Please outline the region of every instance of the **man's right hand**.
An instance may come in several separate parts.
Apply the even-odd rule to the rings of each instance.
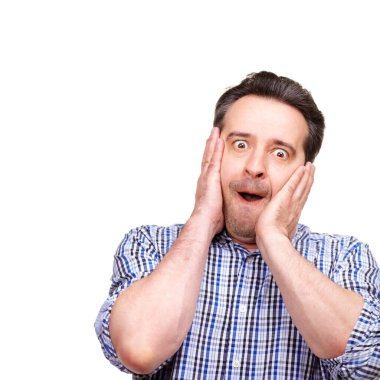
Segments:
[[[198,181],[194,211],[172,246],[151,274],[135,282],[121,293],[114,304],[110,318],[110,334],[113,345],[121,361],[129,370],[141,374],[151,373],[163,363],[178,351],[189,330],[193,320],[211,240],[215,234],[223,228],[224,222],[222,208],[222,197],[220,175],[220,168],[224,145],[218,129],[214,128],[207,142],[202,163],[202,170]]]
[[[224,218],[222,209],[223,203],[220,175],[221,160],[223,155],[224,146],[224,142],[222,138],[220,138],[220,132],[219,128],[214,127],[207,141],[202,161],[201,173],[198,179],[195,200],[195,204],[192,216],[200,216],[206,218],[210,225],[213,236],[222,230],[224,225]]]

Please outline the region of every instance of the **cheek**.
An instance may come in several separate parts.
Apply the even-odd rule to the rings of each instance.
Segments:
[[[221,165],[220,174],[222,189],[225,189],[224,190],[228,188],[230,182],[239,178],[239,167],[238,163],[227,154],[224,154],[222,158]]]

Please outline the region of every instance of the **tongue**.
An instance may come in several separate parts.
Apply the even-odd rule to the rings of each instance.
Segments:
[[[262,199],[262,197],[258,195],[254,194],[244,193],[239,193],[245,200],[250,202]]]

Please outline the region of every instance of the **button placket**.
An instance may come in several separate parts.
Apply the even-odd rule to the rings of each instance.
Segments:
[[[234,354],[232,358],[232,371],[231,378],[235,379],[239,379],[241,375],[240,370],[241,372],[242,361],[245,359],[241,357],[243,350],[243,340],[244,332],[246,328],[246,315],[248,311],[248,306],[247,304],[248,300],[247,287],[245,284],[248,279],[250,275],[251,269],[248,261],[246,256],[245,256],[238,274],[236,284],[237,290],[240,285],[241,287],[241,292],[237,301],[238,303],[235,308],[235,315],[237,318],[237,330],[235,338],[235,347]]]
[[[245,315],[247,311],[247,305],[245,304],[241,304],[239,308],[239,312],[241,315]]]

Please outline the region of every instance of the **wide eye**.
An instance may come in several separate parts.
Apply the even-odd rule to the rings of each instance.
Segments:
[[[284,149],[278,148],[274,150],[273,154],[277,157],[281,159],[285,159],[288,158],[288,153]]]
[[[233,142],[233,146],[235,150],[240,151],[244,150],[248,148],[248,143],[246,141],[242,140],[237,140]]]

